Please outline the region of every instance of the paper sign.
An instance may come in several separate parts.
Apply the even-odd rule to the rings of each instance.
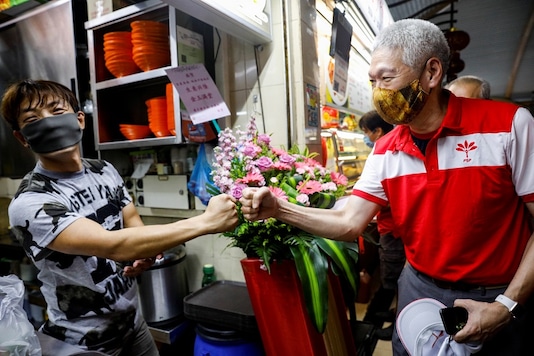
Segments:
[[[177,90],[184,105],[188,112],[193,123],[198,124],[230,115],[229,110],[211,77],[205,68],[203,64],[193,64],[176,67],[166,70],[166,74]]]

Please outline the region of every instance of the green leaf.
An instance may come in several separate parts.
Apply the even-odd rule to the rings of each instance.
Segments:
[[[323,333],[326,327],[327,316],[328,312],[328,281],[327,277],[328,271],[328,262],[325,256],[321,252],[317,245],[313,243],[307,246],[301,244],[290,247],[294,258],[297,271],[301,282],[305,304],[313,325],[319,333]]]
[[[288,197],[295,198],[298,196],[299,192],[288,184],[284,182],[283,181],[280,185],[280,188],[285,192]]]
[[[348,243],[317,237],[316,240],[318,246],[330,257],[332,261],[341,272],[343,277],[346,279],[353,290],[353,291],[356,296],[359,275],[356,263],[357,263],[357,253],[355,259],[346,246]]]
[[[328,193],[318,192],[314,194],[311,197],[310,201],[313,207],[321,208],[325,209],[329,209],[333,207],[336,201],[336,199],[334,195]]]
[[[215,196],[221,194],[220,190],[214,185],[208,182],[207,184],[206,182],[206,190],[211,196]]]

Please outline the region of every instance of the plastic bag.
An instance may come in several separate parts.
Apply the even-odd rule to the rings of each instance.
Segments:
[[[207,205],[212,195],[207,191],[207,184],[213,184],[213,179],[212,181],[211,174],[212,168],[208,161],[205,148],[205,144],[201,143],[199,149],[197,159],[194,167],[189,181],[187,185],[190,192],[200,199],[203,204]]]
[[[23,282],[14,274],[6,276],[0,277],[0,353],[5,352],[11,356],[41,356],[42,352],[39,340],[36,334],[33,326],[28,319],[23,307],[25,288]]]

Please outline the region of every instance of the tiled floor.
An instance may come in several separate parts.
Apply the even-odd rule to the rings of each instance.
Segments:
[[[392,356],[393,352],[392,354],[391,342],[389,341],[378,340],[378,341],[374,350],[373,355],[374,356]],[[367,304],[360,303],[356,303],[356,310],[357,318],[358,320],[362,320],[365,314],[367,308]],[[389,325],[387,322],[384,326],[385,327]]]
[[[373,353],[373,356],[391,356],[393,355],[390,341],[385,341],[379,340],[377,344]]]

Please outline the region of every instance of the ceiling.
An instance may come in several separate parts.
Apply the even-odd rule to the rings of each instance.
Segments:
[[[510,100],[525,105],[532,105],[534,89],[534,0],[448,0],[444,1],[436,0],[386,0],[394,20],[409,18],[420,18],[428,20],[436,24],[443,30],[448,30],[451,26],[451,9],[454,9],[453,18],[455,28],[467,32],[470,37],[470,42],[467,47],[460,52],[460,57],[465,63],[465,68],[458,75],[475,75],[485,79],[491,84],[491,96],[495,99]]]

